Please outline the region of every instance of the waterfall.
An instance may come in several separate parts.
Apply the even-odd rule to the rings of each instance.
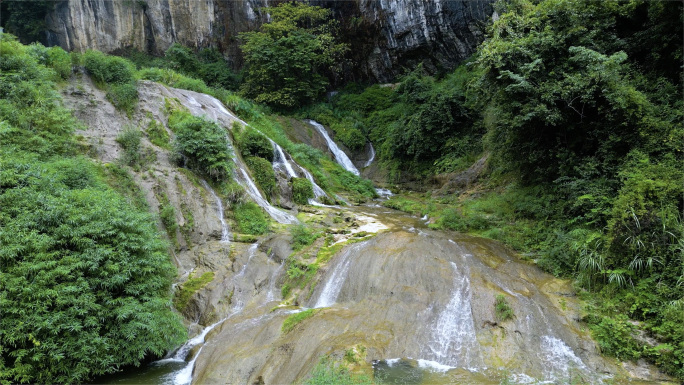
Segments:
[[[315,198],[309,201],[310,204],[315,205],[323,205],[314,200],[327,195],[325,192],[315,181],[311,173],[307,169],[297,164],[293,159],[292,163],[288,160],[281,146],[274,142],[273,140],[269,139],[274,149],[274,154],[273,167],[276,171],[284,168],[289,178],[298,177],[298,176],[294,169],[295,167],[311,182]]]
[[[327,132],[325,128],[319,123],[313,120],[309,120],[308,122],[315,127],[318,132],[323,136],[330,150],[334,155],[336,162],[347,170],[355,174],[356,175],[360,175],[360,173],[349,158],[337,145],[330,137]]]
[[[269,289],[267,295],[266,301],[269,302],[276,300],[276,281],[280,273],[284,268],[285,264],[285,260],[283,260],[279,267],[275,270],[274,271],[270,278],[269,283]]]
[[[299,222],[294,216],[278,209],[274,207],[263,197],[253,181],[250,177],[241,161],[237,161],[238,157],[235,157],[238,168],[235,172],[235,179],[245,190],[247,194],[275,220],[280,223],[287,224],[293,224]]]
[[[443,365],[466,368],[476,368],[484,366],[480,357],[470,302],[471,298],[471,292],[468,271],[460,273],[456,263],[450,262],[454,272],[454,286],[451,300],[432,326],[432,340],[429,345],[431,353],[431,358]]]
[[[298,177],[293,167],[285,156],[284,152],[280,146],[272,140],[270,138],[269,140],[274,150],[273,168],[276,170],[279,168],[284,168],[289,178]]]
[[[237,117],[224,107],[222,103],[217,99],[208,95],[183,90],[173,89],[168,89],[175,95],[181,97],[186,101],[186,106],[194,116],[202,116],[213,119],[216,122],[230,129],[229,124],[235,121],[247,126],[247,123]],[[246,171],[246,167],[240,158],[239,155],[235,154],[233,160],[236,166],[234,173],[235,181],[242,186],[250,197],[261,207],[275,220],[280,223],[287,224],[292,224],[299,222],[293,215],[277,209],[270,204],[261,194],[254,182]],[[195,96],[203,101],[203,103],[198,102]]]
[[[225,243],[230,242],[230,237],[231,237],[228,226],[225,220],[224,215],[224,209],[223,204],[221,200],[213,189],[209,185],[205,180],[201,180],[203,187],[208,190],[215,200],[217,205],[218,215],[220,219],[221,224],[222,228],[220,242]]]
[[[248,250],[248,254],[249,256],[247,261],[240,271],[236,276],[237,277],[241,277],[245,274],[247,267],[254,256],[255,255],[259,245],[259,243],[258,242],[251,245]]]
[[[373,146],[372,143],[369,142],[370,148],[370,153],[369,160],[364,164],[363,168],[370,166],[374,160],[376,154]]]
[[[353,245],[344,252],[340,258],[340,262],[336,265],[326,282],[324,287],[313,308],[329,307],[335,303],[345,281],[351,265],[351,260],[350,255],[364,245],[367,242],[362,242]]]

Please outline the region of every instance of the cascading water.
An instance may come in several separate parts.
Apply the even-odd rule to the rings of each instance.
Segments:
[[[269,283],[269,289],[267,295],[266,301],[269,302],[276,300],[276,281],[278,277],[283,270],[285,265],[285,261],[283,259],[283,261],[280,265],[273,273],[270,278]]]
[[[351,265],[351,260],[350,255],[363,246],[366,242],[362,242],[353,245],[346,250],[340,258],[340,262],[336,265],[326,282],[314,306],[316,308],[329,307],[335,303],[345,281]]]
[[[323,136],[327,143],[328,147],[333,154],[337,163],[339,164],[347,170],[355,174],[356,175],[360,175],[360,173],[349,158],[337,145],[330,137],[327,132],[325,128],[319,123],[313,120],[307,121]]]
[[[201,180],[202,185],[206,190],[210,192],[210,193],[215,200],[217,206],[218,216],[220,220],[222,228],[220,242],[225,243],[230,242],[230,237],[231,237],[228,225],[224,217],[224,209],[223,204],[221,200],[213,189],[209,185],[205,180]]]
[[[270,139],[269,140],[274,150],[273,168],[276,170],[283,168],[285,169],[286,173],[290,178],[297,177],[297,175],[293,167],[288,160],[284,153],[283,149],[276,143]]]
[[[432,339],[428,346],[430,350],[430,357],[441,364],[470,369],[478,369],[484,366],[479,350],[470,302],[471,292],[468,271],[460,272],[456,264],[450,261],[455,274],[453,293],[450,301],[446,307],[441,313],[432,327]]]
[[[218,123],[227,126],[232,122],[237,121],[247,127],[247,123],[237,117],[225,108],[221,102],[217,99],[208,95],[193,93],[205,103],[201,103],[187,91],[175,89],[171,89],[174,95],[178,96],[179,100],[184,99],[186,102],[186,106],[194,116],[202,116],[212,119]],[[249,196],[275,220],[280,223],[287,224],[291,224],[298,223],[298,220],[292,215],[275,208],[264,198],[247,171],[245,165],[237,154],[232,158],[236,166],[234,174],[236,180],[245,190]]]
[[[373,146],[372,143],[369,142],[370,148],[370,155],[368,160],[364,165],[363,167],[369,167],[373,162],[376,154]]]
[[[263,196],[250,177],[241,161],[238,161],[236,156],[236,164],[238,167],[235,173],[235,179],[245,190],[249,196],[273,218],[279,223],[288,224],[292,224],[300,222],[293,216],[272,206]]]

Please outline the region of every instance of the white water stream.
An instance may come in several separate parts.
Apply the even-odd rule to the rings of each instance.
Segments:
[[[227,223],[224,217],[224,207],[222,202],[220,198],[216,193],[205,180],[200,180],[203,186],[212,196],[215,200],[217,207],[217,212],[222,226],[220,242],[225,243],[229,243],[231,236]]]
[[[339,164],[347,170],[355,174],[356,175],[360,175],[360,173],[349,158],[337,145],[328,134],[325,128],[319,123],[313,120],[307,121],[323,136],[327,143],[328,147],[333,154],[337,163]]]
[[[370,155],[368,161],[364,164],[363,168],[368,167],[373,163],[376,154],[373,146],[372,143],[369,142],[370,148]]]
[[[468,271],[459,271],[458,266],[453,262],[449,262],[454,271],[454,285],[451,299],[432,326],[432,337],[428,346],[430,350],[430,358],[443,365],[466,368],[475,370],[485,367],[479,352],[479,345],[477,341],[471,306],[471,291]]]
[[[367,242],[360,242],[349,247],[342,255],[338,264],[335,265],[331,273],[327,279],[323,288],[314,306],[316,308],[328,307],[334,304],[342,289],[351,265],[351,260],[350,255],[363,246]]]

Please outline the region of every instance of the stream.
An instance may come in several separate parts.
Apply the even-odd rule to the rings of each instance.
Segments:
[[[271,237],[252,244],[230,242],[231,233],[223,215],[223,204],[208,184],[202,183],[214,200],[221,229],[221,242],[234,248],[230,258],[220,261],[229,270],[201,295],[213,304],[211,322],[189,325],[193,338],[163,359],[95,380],[100,384],[156,384],[171,385],[233,383],[289,384],[302,381],[323,356],[330,355],[341,360],[351,348],[362,351],[359,367],[380,384],[498,384],[504,381],[517,384],[586,383],[590,384],[617,383],[650,384],[632,380],[616,361],[602,357],[585,327],[575,320],[581,318],[581,306],[569,282],[557,279],[520,258],[498,242],[453,232],[440,232],[429,229],[427,217],[420,218],[380,206],[380,201],[393,195],[388,189],[377,189],[380,199],[360,206],[325,206],[315,200],[325,195],[309,171],[300,166],[273,141],[274,167],[289,178],[303,176],[312,181],[316,198],[310,202],[316,216],[341,214],[355,223],[337,235],[342,242],[357,233],[376,235],[343,245],[317,273],[314,283],[304,287],[292,305],[277,308],[287,267],[283,257],[276,260]],[[179,99],[195,115],[208,117],[229,128],[234,121],[242,122],[211,96],[167,88],[168,94]],[[294,215],[271,205],[256,186],[240,156],[235,155],[235,179],[244,187],[247,194],[280,224],[299,223]],[[309,121],[325,139],[337,162],[354,174],[359,173],[344,152],[338,148],[320,124]],[[316,309],[314,314],[287,333],[280,331],[288,315],[310,308]],[[498,321],[494,309],[495,297],[503,295],[515,315],[512,320]]]

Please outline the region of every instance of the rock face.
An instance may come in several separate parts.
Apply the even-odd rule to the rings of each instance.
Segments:
[[[242,60],[237,41],[238,33],[257,29],[268,17],[259,9],[277,2],[264,0],[64,0],[57,3],[47,18],[47,44],[60,46],[71,51],[83,51],[89,48],[111,53],[130,47],[155,54],[161,54],[174,42],[193,47],[217,47],[235,67],[241,67]],[[346,71],[348,79],[361,78],[384,82],[394,78],[406,67],[412,67],[423,61],[428,71],[451,67],[472,54],[483,36],[482,27],[492,14],[491,0],[474,1],[462,0],[370,0],[340,1],[320,0],[311,3],[330,8],[342,27],[343,39],[352,45],[351,53],[353,65]]]
[[[245,383],[294,383],[302,381],[323,355],[341,357],[354,346],[364,346],[366,361],[410,357],[432,361],[453,368],[441,378],[441,383],[499,383],[482,381],[496,376],[500,368],[508,368],[518,375],[558,382],[581,379],[589,383],[598,383],[605,373],[621,374],[621,370],[599,356],[596,346],[575,320],[579,314],[579,305],[568,282],[558,280],[510,256],[506,250],[495,242],[455,234],[450,237],[427,230],[418,232],[395,231],[382,234],[371,240],[345,247],[326,268],[307,306],[323,307],[288,333],[280,331],[284,320],[291,313],[283,310],[269,311],[270,305],[250,309],[228,320],[212,331],[196,364],[193,380],[194,384]],[[513,320],[501,321],[495,315],[495,298],[498,294],[504,297],[514,313]]]

